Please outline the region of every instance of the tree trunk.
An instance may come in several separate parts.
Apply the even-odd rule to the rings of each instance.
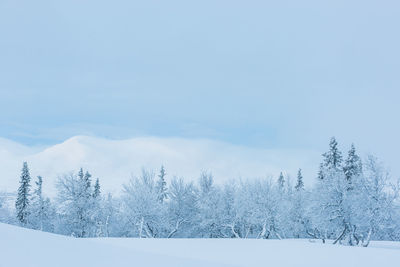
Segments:
[[[151,228],[148,223],[146,223],[145,228],[144,228],[146,232],[148,238],[154,238],[155,236],[154,232]]]
[[[257,238],[261,238],[266,239],[267,229],[267,221],[264,221],[262,228],[262,230],[257,237]]]
[[[139,227],[139,238],[142,238],[143,227],[144,223],[144,219],[142,216],[141,221]]]
[[[347,229],[346,225],[344,229],[338,238],[332,243],[335,244],[339,241],[342,240],[345,235],[345,234],[347,230]]]
[[[370,227],[367,237],[365,244],[363,240],[362,245],[364,247],[367,247],[369,245],[372,232],[372,230]]]
[[[181,223],[182,222],[178,220],[176,223],[175,228],[168,234],[167,238],[171,238],[178,230],[179,227]]]
[[[232,223],[231,226],[231,230],[234,235],[236,238],[240,238],[240,235],[236,232],[234,226],[235,228],[235,223]]]

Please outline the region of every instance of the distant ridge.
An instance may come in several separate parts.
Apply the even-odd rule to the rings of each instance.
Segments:
[[[291,150],[269,150],[252,148],[204,139],[165,138],[151,137],[140,137],[123,140],[113,140],[95,137],[83,136],[74,136],[61,143],[40,150],[22,145],[0,137],[0,191],[15,191],[18,185],[18,179],[23,161],[28,161],[32,178],[41,175],[44,179],[44,190],[46,194],[53,195],[55,182],[58,176],[77,170],[81,167],[90,171],[95,178],[99,177],[104,190],[119,193],[122,184],[127,182],[132,175],[139,175],[143,167],[157,171],[163,163],[167,171],[167,179],[176,176],[192,180],[196,179],[203,170],[210,171],[214,174],[216,182],[235,178],[250,178],[270,176],[277,176],[281,170],[294,177],[298,168],[303,168],[306,182],[311,182],[315,175],[320,153],[311,151]]]

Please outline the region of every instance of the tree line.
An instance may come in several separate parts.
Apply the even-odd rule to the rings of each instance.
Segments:
[[[400,228],[399,183],[393,183],[383,165],[372,155],[362,161],[353,144],[345,157],[340,151],[336,139],[332,138],[327,152],[322,155],[322,161],[314,185],[306,188],[304,184],[302,172],[300,168],[294,182],[282,173],[276,178],[231,180],[222,184],[216,184],[211,173],[203,172],[197,182],[189,182],[181,178],[173,177],[167,184],[165,170],[162,166],[157,175],[153,171],[143,170],[140,176],[132,178],[128,183],[123,185],[122,195],[116,197],[109,194],[102,194],[99,179],[93,183],[91,174],[80,169],[77,173],[71,173],[58,178],[56,186],[58,195],[52,200],[43,196],[42,189],[43,178],[39,176],[32,187],[28,164],[24,161],[15,206],[15,211],[1,220],[30,228],[78,237],[192,238],[273,238],[277,239],[290,238],[309,238],[349,245],[368,246],[370,240],[400,240]]]

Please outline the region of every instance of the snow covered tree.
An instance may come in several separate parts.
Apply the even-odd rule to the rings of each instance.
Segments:
[[[341,168],[342,162],[342,155],[339,149],[338,148],[338,144],[335,138],[336,137],[332,137],[330,141],[329,147],[329,151],[323,154],[323,161],[320,165],[318,176],[319,179],[322,180],[324,179],[325,173],[333,170],[338,172]]]
[[[247,224],[238,215],[238,206],[241,204],[237,202],[237,197],[238,187],[234,180],[229,182],[225,184],[221,190],[221,204],[220,212],[222,228],[221,232],[226,239],[226,237],[237,238],[241,238],[244,236],[245,228]]]
[[[122,215],[119,209],[121,202],[119,198],[113,198],[110,192],[104,197],[99,193],[96,197],[93,194],[92,217],[92,222],[91,235],[95,237],[110,237],[125,236],[124,231],[124,225],[126,222]]]
[[[347,192],[348,184],[346,181],[342,168],[342,155],[338,148],[338,144],[335,138],[332,136],[329,146],[329,151],[323,154],[323,161],[320,165],[318,176],[318,181],[312,191],[311,212],[312,216],[313,233],[310,231],[307,232],[311,235],[316,236],[324,240],[328,238],[334,238],[337,242],[343,239],[351,227],[349,218],[350,214],[347,198],[349,193]]]
[[[132,178],[124,187],[121,197],[104,196],[98,178],[93,183],[91,174],[80,169],[77,173],[70,173],[59,178],[57,182],[57,197],[54,205],[43,193],[43,179],[39,175],[31,192],[28,165],[24,162],[15,206],[17,210],[8,210],[8,199],[15,199],[14,194],[0,193],[0,221],[11,223],[18,223],[24,226],[78,237],[129,236],[167,238],[193,237],[222,238],[300,238],[312,237],[330,241],[337,244],[368,246],[370,240],[400,240],[400,180],[396,185],[382,164],[372,155],[362,162],[352,144],[344,163],[336,141],[332,138],[329,151],[324,154],[316,184],[305,189],[302,169],[298,169],[296,182],[293,186],[289,175],[285,175],[281,172],[277,181],[272,178],[229,181],[222,184],[215,183],[211,173],[203,172],[197,183],[187,182],[182,178],[173,178],[166,188],[165,171],[163,165],[157,177],[153,172],[143,170],[140,176]]]
[[[239,190],[233,181],[231,181],[222,187],[218,185],[214,184],[214,179],[212,173],[202,172],[198,182],[199,187],[197,201],[198,212],[196,221],[198,226],[196,232],[199,237],[223,238],[232,237],[238,238],[247,237],[249,233],[247,232],[252,226],[245,214],[249,210],[245,208],[243,210],[241,205],[243,199],[237,197]]]
[[[265,239],[274,237],[282,239],[281,230],[283,219],[282,213],[280,213],[282,202],[282,198],[281,196],[282,192],[278,187],[274,185],[270,179],[259,179],[255,180],[247,180],[241,184],[237,197],[237,202],[240,206],[238,208],[238,216],[246,225],[246,229],[242,236],[248,237],[252,234],[253,237]]]
[[[309,194],[305,191],[304,187],[302,174],[300,168],[297,177],[297,182],[295,187],[295,191],[290,195],[289,204],[290,207],[288,219],[286,224],[290,224],[286,226],[290,229],[291,237],[299,238],[306,237],[308,228],[310,228],[309,221],[309,214],[307,214],[307,211],[309,204],[308,198]]]
[[[361,176],[362,172],[362,163],[360,158],[356,153],[355,147],[353,143],[348,153],[348,156],[345,161],[343,168],[347,181],[351,184],[352,181],[351,181],[353,177]]]
[[[78,178],[81,180],[85,179],[84,178],[84,173],[83,168],[80,168],[78,174]]]
[[[323,180],[324,178],[324,164],[322,163],[320,163],[317,177],[318,177],[319,180]]]
[[[35,181],[36,186],[35,190],[34,190],[32,198],[31,217],[32,217],[31,222],[34,224],[38,224],[33,227],[40,230],[43,230],[43,223],[45,218],[44,201],[42,194],[42,185],[43,181],[41,176],[39,176],[38,175],[36,183]]]
[[[222,237],[221,230],[221,223],[219,214],[220,212],[219,207],[220,209],[221,197],[220,199],[221,194],[219,188],[214,185],[214,179],[212,173],[202,172],[199,179],[199,188],[197,206],[199,211],[197,220],[198,220],[198,230],[199,235],[212,238],[218,237]]]
[[[200,193],[203,195],[209,194],[213,189],[214,183],[214,179],[212,173],[202,172],[199,179]]]
[[[197,201],[196,190],[192,182],[186,184],[182,178],[178,178],[174,177],[170,184],[170,197],[168,203],[168,219],[169,223],[166,237],[169,238],[177,236],[183,237],[187,237],[191,235],[191,229],[195,226],[197,222],[195,220],[198,212],[196,204]]]
[[[99,180],[97,177],[94,187],[93,198],[98,198],[100,195],[100,185]]]
[[[165,206],[162,205],[158,199],[158,192],[155,185],[154,177],[154,173],[142,169],[142,175],[139,177],[133,177],[128,184],[123,185],[123,194],[122,198],[123,202],[123,212],[128,220],[129,226],[134,228],[128,229],[128,235],[136,235],[140,238],[145,237],[149,238],[158,237],[162,234],[163,225],[165,222],[164,218],[165,214]]]
[[[325,239],[334,239],[334,244],[339,243],[343,243],[350,245],[354,245],[357,239],[355,236],[360,219],[359,213],[360,209],[358,205],[360,202],[359,198],[360,194],[359,190],[361,186],[355,186],[355,189],[349,191],[349,185],[343,172],[332,169],[325,173],[324,181],[319,180],[312,192],[313,199],[312,214],[312,219],[314,227],[320,235],[320,238]]]
[[[166,173],[164,167],[165,166],[161,166],[160,172],[158,176],[159,179],[158,180],[156,185],[156,189],[158,194],[158,199],[162,204],[164,201],[164,200],[168,199],[167,186],[166,186],[167,184],[165,180]]]
[[[222,202],[225,205],[224,212],[226,218],[223,220],[227,222],[223,226],[225,227],[224,231],[231,237],[238,238],[247,238],[254,237],[255,233],[259,231],[259,219],[255,215],[257,214],[253,211],[258,208],[254,206],[254,202],[250,193],[251,189],[248,185],[251,183],[248,179],[237,184],[232,183],[225,185],[224,192],[224,198]]]
[[[398,225],[399,221],[395,222],[395,218],[398,218],[399,208],[399,185],[396,186],[390,183],[390,178],[388,173],[376,157],[369,155],[366,161],[365,168],[365,173],[360,180],[361,196],[358,202],[357,210],[359,215],[359,226],[360,230],[358,234],[363,246],[368,246],[369,242],[372,238],[380,240],[385,239],[397,239],[400,237],[395,235],[399,233]]]
[[[80,179],[82,180],[83,186],[83,190],[85,197],[89,198],[89,197],[91,194],[91,175],[87,170],[85,174],[83,177],[83,180],[80,175]],[[82,172],[82,169],[81,170]]]
[[[105,224],[106,222],[103,214],[103,210],[102,203],[103,205],[103,200],[101,196],[101,190],[99,179],[97,178],[93,189],[92,200],[92,217],[94,225],[94,231],[93,235],[97,237],[101,237],[105,235]]]
[[[43,181],[41,176],[38,176],[35,182],[36,186],[32,195],[30,213],[30,223],[33,228],[43,231],[47,231],[49,232],[53,231],[53,221],[55,213],[54,209],[51,204],[50,199],[44,197],[42,191],[42,187]]]
[[[120,228],[121,221],[118,220],[117,215],[118,209],[117,207],[119,202],[113,199],[112,195],[109,193],[105,199],[102,206],[102,213],[104,224],[104,236],[107,237],[114,235],[116,228]]]
[[[93,206],[94,200],[91,185],[91,176],[89,172],[83,174],[83,170],[81,168],[77,175],[72,173],[59,178],[57,182],[58,193],[57,198],[61,215],[64,220],[64,225],[62,230],[77,237],[86,237],[92,235],[94,224],[94,211]]]
[[[8,209],[5,208],[5,203],[6,201],[5,196],[3,196],[0,192],[0,222],[2,222],[4,223],[8,221],[9,214],[8,213]]]
[[[295,187],[296,190],[299,191],[304,189],[304,185],[303,178],[302,174],[301,169],[299,169],[297,175],[297,181]]]
[[[329,147],[330,147],[329,151],[323,154],[324,160],[324,166],[328,168],[329,169],[340,169],[342,162],[342,155],[338,148],[338,144],[335,138],[336,137],[332,137],[330,141]]]
[[[17,223],[17,219],[15,215],[13,214],[14,210],[9,204],[9,200],[14,196],[10,193],[2,192],[0,192],[0,222],[12,224],[16,224]]]
[[[34,195],[36,195],[41,201],[42,199],[42,187],[43,181],[41,176],[38,176],[37,178],[37,182],[36,180],[35,183],[37,187],[34,191]]]
[[[30,187],[30,182],[31,178],[30,177],[29,170],[27,162],[24,162],[23,165],[22,172],[20,178],[20,185],[18,189],[17,198],[15,205],[16,207],[17,214],[17,218],[20,224],[25,226],[28,222],[29,212]]]
[[[284,190],[285,186],[285,179],[282,172],[280,172],[280,173],[277,183],[278,181],[278,187],[280,190]]]

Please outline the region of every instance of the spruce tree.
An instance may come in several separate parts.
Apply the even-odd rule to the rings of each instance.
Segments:
[[[98,177],[94,185],[93,194],[93,203],[91,208],[92,210],[93,226],[95,229],[95,234],[93,234],[97,237],[103,236],[104,228],[103,230],[104,224],[104,220],[101,201],[102,201],[101,197],[100,196],[100,185]]]
[[[350,149],[348,153],[348,156],[346,160],[343,169],[347,180],[350,184],[353,177],[361,175],[362,171],[362,163],[360,157],[357,155],[354,144],[352,144]]]
[[[323,180],[324,178],[324,164],[322,163],[320,163],[318,174],[318,178],[319,180]]]
[[[84,185],[83,183],[83,185],[84,189],[88,196],[89,194],[90,196],[91,180],[91,176],[92,176],[87,170],[83,178]]]
[[[80,218],[81,230],[80,237],[84,237],[88,235],[91,227],[93,223],[92,218],[94,202],[93,201],[91,187],[91,176],[92,176],[87,170],[81,181],[81,196],[79,201],[81,206],[80,205],[81,211]],[[80,172],[79,174],[81,178],[82,177]]]
[[[159,178],[157,182],[156,188],[158,195],[158,201],[161,203],[163,203],[165,199],[168,199],[167,190],[165,178],[166,174],[164,167],[165,166],[161,166],[160,172],[158,176]]]
[[[42,185],[43,183],[42,178],[43,177],[39,176],[36,178],[38,179],[35,183],[37,187],[34,191],[34,194],[40,199],[42,199]]]
[[[280,190],[283,190],[284,189],[285,181],[284,177],[282,172],[281,171],[278,179],[278,186]]]
[[[325,153],[322,154],[323,158],[323,162],[320,165],[318,173],[318,178],[319,180],[323,180],[325,178],[326,174],[333,171],[333,172],[337,172],[341,170],[342,169],[341,164],[342,166],[342,155],[338,148],[338,144],[335,138],[336,137],[332,137],[330,141],[329,147],[329,151]]]
[[[45,215],[45,203],[42,194],[42,177],[38,176],[36,182],[35,180],[36,187],[33,193],[31,206],[32,217],[35,217],[33,218],[32,219],[34,228],[38,229],[43,230],[43,222]]]
[[[336,137],[332,137],[330,141],[329,147],[329,151],[323,154],[324,160],[323,165],[326,169],[331,170],[338,170],[341,168],[342,160],[342,155],[339,149],[338,148],[338,144],[335,138]]]
[[[93,197],[95,198],[99,197],[100,193],[100,187],[99,180],[97,177],[94,187]]]
[[[18,189],[17,199],[15,205],[16,206],[17,218],[21,225],[26,225],[28,221],[29,212],[29,208],[30,186],[30,182],[31,178],[30,177],[29,170],[27,162],[24,162],[20,179],[20,185]]]
[[[83,168],[80,168],[79,172],[78,173],[78,178],[81,180],[83,180],[84,177]]]
[[[297,182],[295,188],[298,191],[305,189],[304,188],[303,175],[302,177],[301,169],[299,169],[297,175]]]

